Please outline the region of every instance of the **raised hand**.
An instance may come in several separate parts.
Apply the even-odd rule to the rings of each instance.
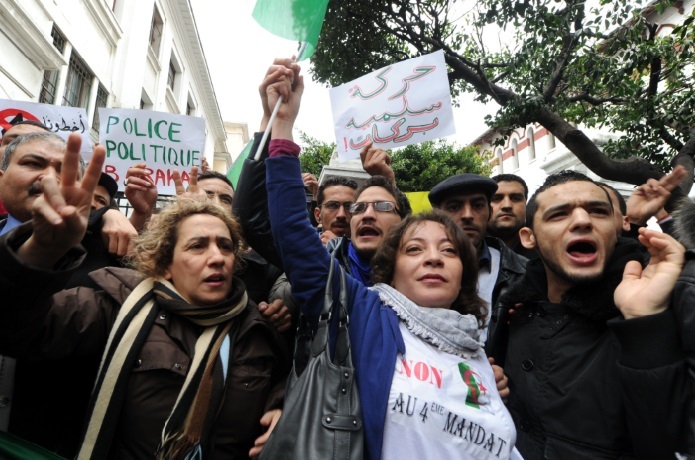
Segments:
[[[684,166],[677,166],[672,172],[663,176],[660,180],[650,179],[644,184],[635,189],[627,202],[627,214],[631,223],[639,225],[643,225],[665,205],[671,194],[670,192],[682,181],[686,174]]]
[[[204,196],[207,194],[198,185],[198,167],[194,166],[191,169],[188,190],[183,184],[181,176],[178,170],[174,169],[172,173],[172,178],[175,185],[175,190],[178,197],[183,197],[195,195],[200,195]]]
[[[149,171],[146,167],[146,163],[140,163],[129,168],[126,173],[125,188],[125,195],[134,210],[130,217],[130,222],[135,229],[139,231],[143,229],[147,220],[153,214],[158,196],[158,190],[152,179]]]
[[[391,183],[395,186],[395,174],[390,166],[391,162],[391,158],[384,150],[377,148],[373,148],[373,142],[370,142],[364,146],[360,153],[360,157],[362,164],[364,170],[372,176],[379,175],[387,177]]]
[[[260,129],[260,131],[266,131],[271,114],[275,104],[270,105],[268,101],[267,88],[278,80],[281,75],[285,75],[293,82],[298,77],[300,68],[296,63],[293,58],[276,58],[271,66],[269,67],[263,80],[259,87],[259,94],[261,98],[263,113]]]
[[[83,178],[79,180],[80,167],[79,163],[81,138],[79,134],[74,133],[69,136],[62,164],[60,185],[54,176],[46,175],[40,180],[44,193],[34,201],[32,209],[33,233],[29,238],[18,250],[18,256],[26,263],[35,267],[52,268],[59,259],[73,247],[79,244],[86,232],[94,189],[99,180],[105,157],[105,149],[101,146],[97,146]]]
[[[302,173],[302,179],[304,183],[304,186],[310,190],[312,194],[313,200],[316,201],[319,187],[318,181],[314,175],[310,173]]]
[[[266,91],[267,103],[268,107],[275,107],[279,98],[283,98],[272,127],[272,139],[287,139],[292,140],[292,130],[299,111],[301,99],[304,89],[303,76],[299,75],[299,67],[295,63],[292,68],[282,67],[277,68],[274,72],[266,77],[270,81],[275,82],[267,86]]]
[[[631,261],[627,263],[624,272],[623,279],[614,292],[614,301],[626,319],[630,319],[662,312],[668,307],[673,289],[683,267],[685,250],[681,244],[670,236],[660,232],[641,228],[639,238],[640,242],[647,248],[651,256],[648,266],[644,270],[638,261]]]

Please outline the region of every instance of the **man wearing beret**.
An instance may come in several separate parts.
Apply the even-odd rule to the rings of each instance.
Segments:
[[[463,173],[449,178],[436,185],[429,193],[429,199],[433,207],[439,208],[449,214],[461,227],[470,238],[478,253],[479,269],[479,295],[488,302],[489,308],[485,327],[480,337],[486,341],[486,351],[488,356],[494,358],[497,364],[503,365],[506,350],[507,320],[508,312],[504,311],[498,302],[500,298],[515,282],[523,277],[527,259],[513,252],[499,239],[485,235],[491,212],[491,198],[499,187],[494,180],[475,174]]]

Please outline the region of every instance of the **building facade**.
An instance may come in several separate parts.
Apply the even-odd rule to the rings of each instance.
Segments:
[[[98,107],[109,107],[153,110],[201,117],[205,119],[206,141],[204,153],[210,165],[225,173],[231,163],[225,130],[189,0],[0,0],[0,98],[86,108],[93,140],[97,141],[99,128]]]

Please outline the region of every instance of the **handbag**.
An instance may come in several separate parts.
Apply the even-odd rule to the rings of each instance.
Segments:
[[[310,459],[361,460],[364,455],[364,446],[361,405],[355,380],[355,370],[352,364],[348,331],[346,276],[340,265],[340,286],[339,301],[335,304],[333,293],[333,279],[335,260],[334,255],[331,260],[323,307],[316,330],[312,337],[307,319],[302,315],[297,332],[293,365],[288,382],[282,415],[262,451],[259,459]],[[330,359],[329,340],[329,329],[332,314],[339,314],[334,359]]]

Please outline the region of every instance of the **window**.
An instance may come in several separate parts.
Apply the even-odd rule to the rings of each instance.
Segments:
[[[548,149],[551,150],[556,148],[555,136],[552,133],[548,132]]]
[[[44,73],[43,80],[39,97],[39,102],[44,103],[51,104],[55,103],[55,94],[59,76],[59,70],[46,70]],[[51,32],[51,36],[53,40],[53,46],[62,54],[65,49],[65,39],[55,25],[54,25]]]
[[[161,15],[158,10],[156,4],[154,7],[152,20],[149,41],[150,46],[155,55],[158,56],[162,39],[163,27],[163,21]]]
[[[76,107],[87,107],[93,76],[79,56],[73,51],[70,59],[68,72],[65,89],[63,97],[63,104],[67,106]]]
[[[504,173],[503,160],[503,154],[502,149],[498,147],[496,151],[495,157],[497,161],[498,165],[497,175],[498,174],[502,174]]]
[[[172,58],[169,63],[169,66],[167,78],[167,86],[172,90],[170,91],[174,92],[176,80],[176,76],[177,72]]]
[[[98,138],[99,133],[100,123],[98,109],[107,107],[108,93],[103,86],[99,85],[97,94],[95,104],[94,114],[92,124],[92,134]]]
[[[536,159],[535,151],[535,144],[533,128],[529,127],[526,132],[529,144],[528,145],[528,161],[530,162]]]
[[[186,115],[191,116],[195,116],[196,114],[196,105],[193,99],[192,94],[189,93],[186,104]]]
[[[512,150],[512,171],[515,171],[519,169],[519,160],[518,143],[516,139],[513,139],[511,144]]]

